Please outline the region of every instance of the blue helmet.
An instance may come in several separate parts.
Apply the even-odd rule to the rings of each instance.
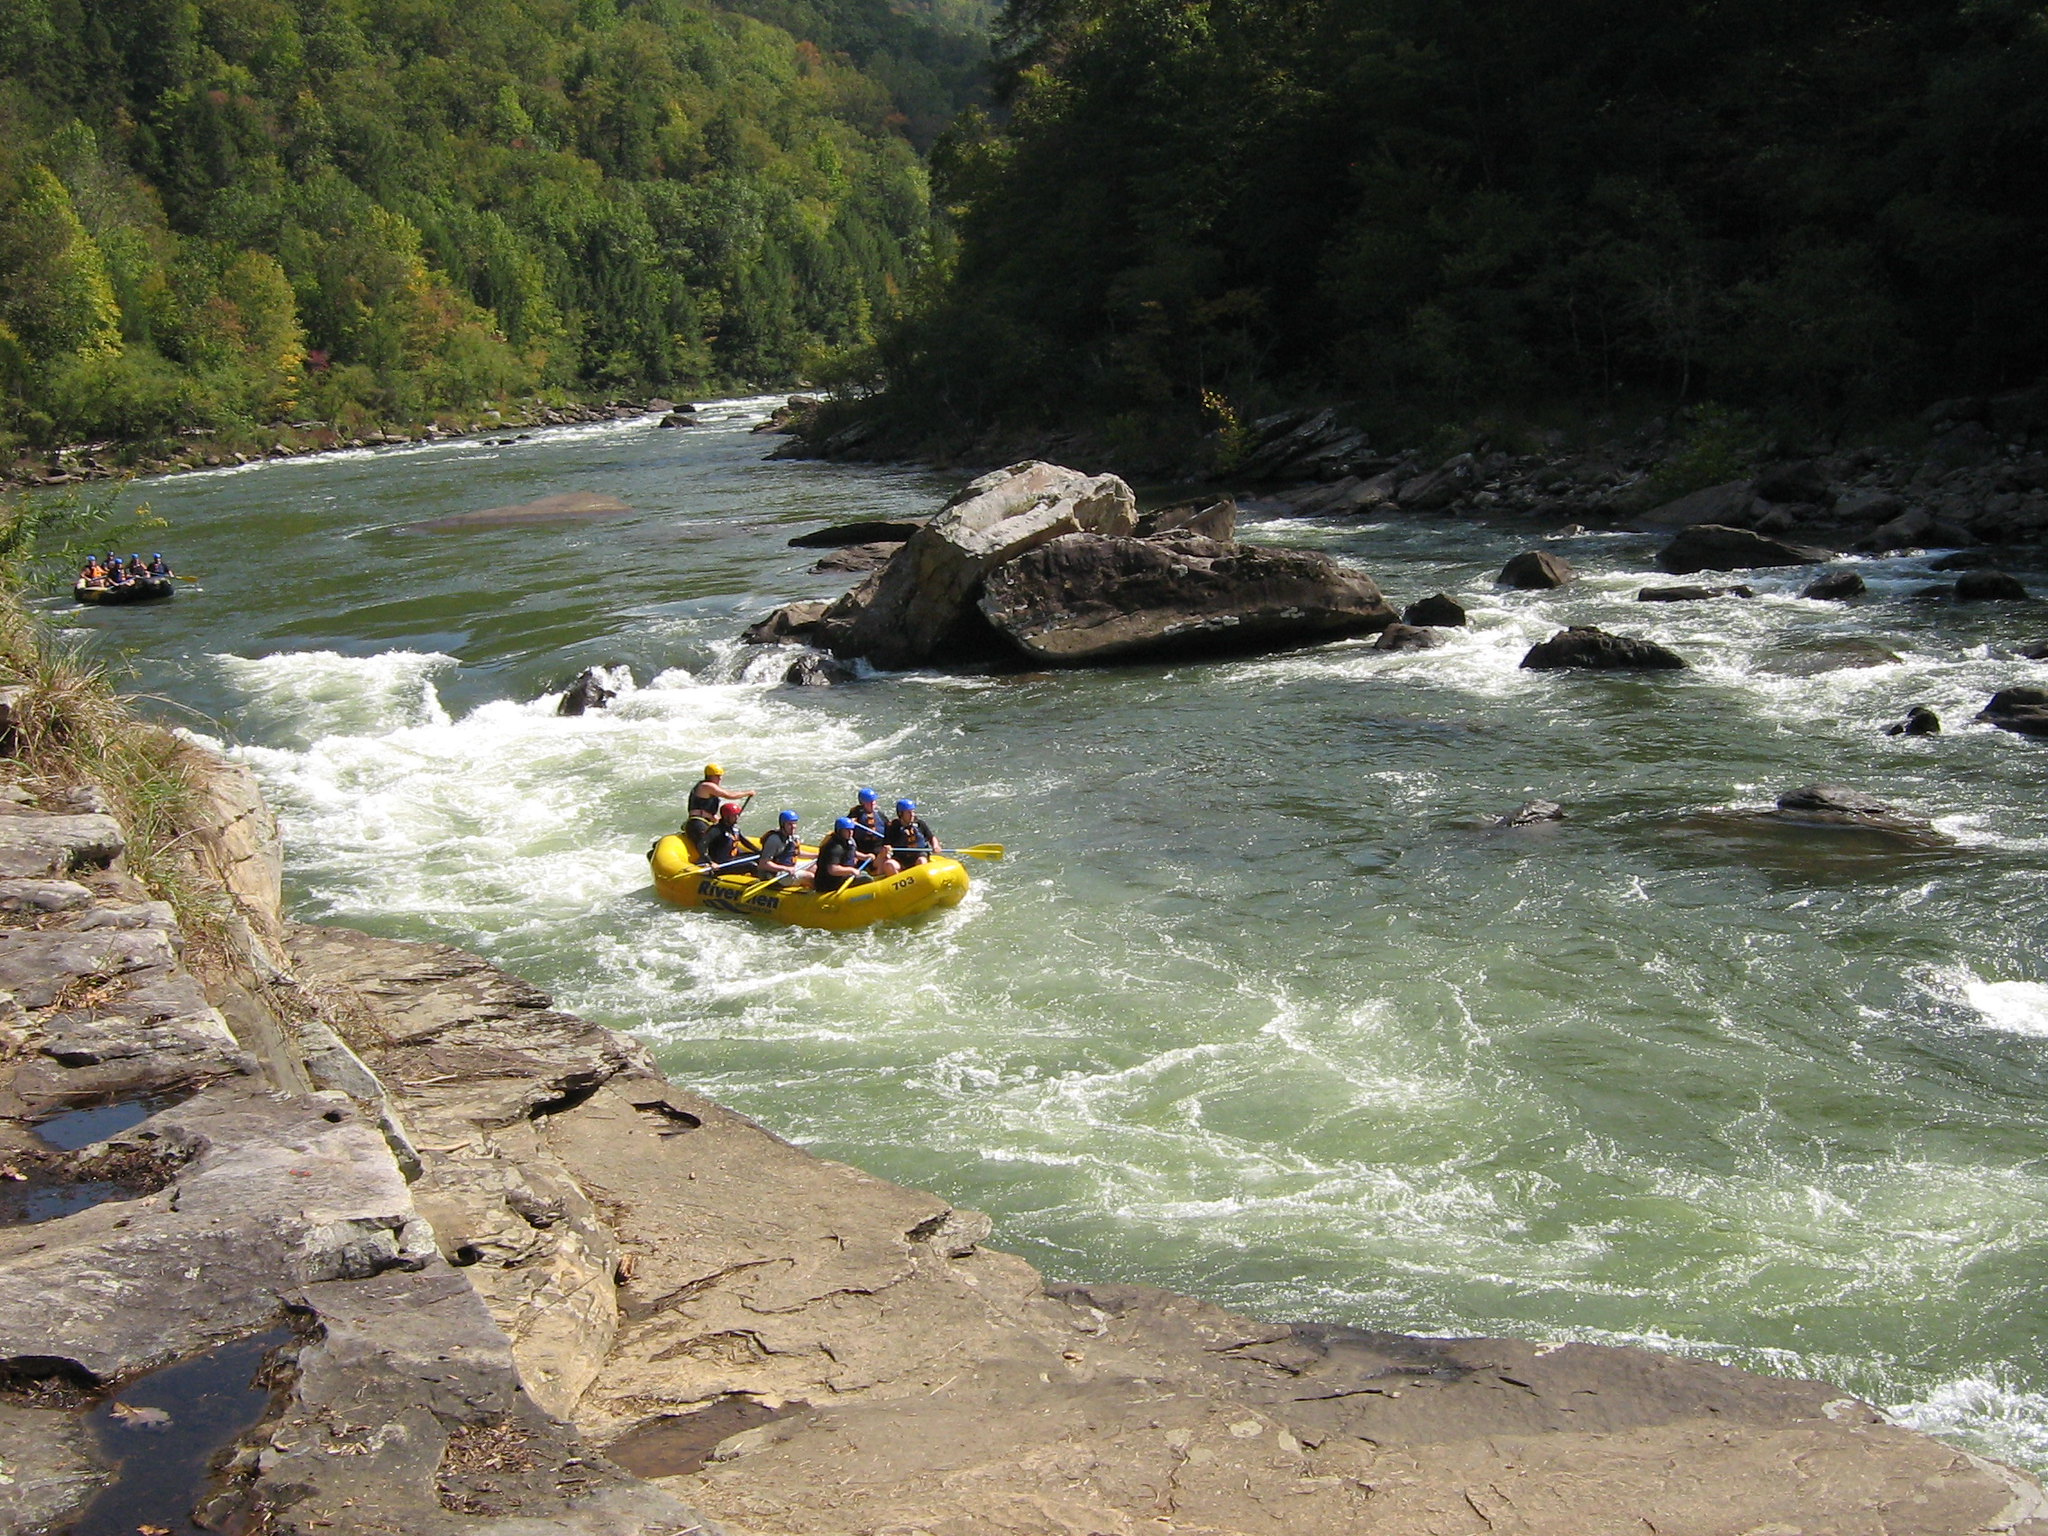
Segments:
[[[899,812],[908,811],[915,811],[916,807],[915,802],[909,799],[899,799],[896,803],[896,808]]]
[[[863,803],[873,802],[877,800],[877,791],[871,787],[862,787],[858,792],[858,800]]]
[[[778,816],[778,821],[782,823],[793,823],[799,820],[798,812],[793,809],[783,809]]]
[[[850,817],[842,816],[836,819],[835,826],[836,830],[843,832],[854,830],[855,824]]]

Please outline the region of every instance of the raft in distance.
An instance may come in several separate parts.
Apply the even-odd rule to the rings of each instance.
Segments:
[[[661,837],[648,855],[657,895],[680,906],[733,912],[786,925],[845,931],[955,905],[965,896],[970,883],[966,868],[956,859],[941,854],[897,875],[824,893],[768,886],[742,896],[760,883],[757,876],[743,873],[715,874],[693,860],[686,842],[676,834]]]
[[[74,584],[74,596],[77,602],[88,605],[117,605],[169,599],[176,590],[173,581],[163,578],[144,577],[121,585],[86,584],[82,582]]]

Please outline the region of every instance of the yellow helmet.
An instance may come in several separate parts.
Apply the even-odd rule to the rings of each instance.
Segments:
[[[713,778],[722,776],[722,767],[716,763],[707,763],[704,768],[703,773],[704,778]]]

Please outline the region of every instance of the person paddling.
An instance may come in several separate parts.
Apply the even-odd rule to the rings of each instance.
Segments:
[[[896,801],[896,814],[888,823],[890,851],[901,868],[907,869],[923,863],[932,855],[943,853],[944,849],[927,823],[917,815],[915,802],[907,798]]]
[[[889,820],[879,806],[877,793],[872,787],[863,787],[858,791],[857,804],[846,813],[854,825],[853,834],[859,850],[873,858],[870,873],[880,879],[899,872],[899,867],[889,854]]]
[[[758,876],[767,878],[789,888],[809,888],[812,882],[810,876],[798,874],[796,866],[801,852],[798,831],[798,813],[792,809],[783,809],[778,816],[777,827],[762,838],[755,869]]]
[[[160,581],[169,579],[174,575],[160,551],[155,552],[147,568],[147,574],[152,578]]]
[[[836,820],[833,832],[819,846],[815,867],[814,888],[820,892],[830,892],[863,878],[863,868],[871,859],[860,852],[855,835],[857,824],[849,817],[842,816]]]
[[[745,874],[756,866],[745,861],[747,855],[760,853],[759,845],[740,832],[738,822],[742,802],[730,799],[720,806],[716,826],[709,830],[701,845],[703,863],[713,866],[731,866],[721,872],[735,874]]]
[[[733,792],[722,787],[722,767],[714,762],[705,764],[703,776],[691,790],[687,804],[687,814],[692,817],[702,817],[708,825],[715,820],[723,804],[729,802],[745,803],[753,798],[754,791]]]

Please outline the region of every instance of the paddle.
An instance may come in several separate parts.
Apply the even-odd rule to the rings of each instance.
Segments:
[[[944,850],[937,856],[952,857],[964,856],[1000,862],[1006,855],[1006,847],[1000,844],[984,844],[961,848]],[[890,847],[890,853],[930,853],[931,850]]]
[[[193,583],[198,583],[201,579],[195,576],[173,573],[172,578],[176,580]]]

